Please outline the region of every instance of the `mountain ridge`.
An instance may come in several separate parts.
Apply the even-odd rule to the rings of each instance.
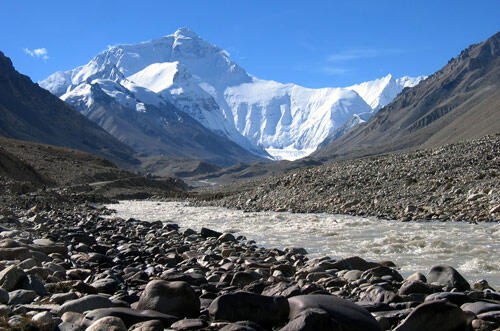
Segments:
[[[406,89],[388,105],[382,109],[369,120],[334,142],[314,153],[312,157],[330,158],[363,156],[421,147],[433,147],[448,143],[477,138],[500,131],[499,113],[500,109],[500,32],[485,41],[470,46],[448,62],[444,67],[411,89]]]
[[[118,141],[100,127],[87,119],[72,107],[31,81],[30,78],[16,71],[10,59],[0,52],[0,135],[10,138],[37,142],[66,147],[82,150],[111,160],[122,165],[131,165],[139,162],[131,155],[135,153],[130,147]]]
[[[199,122],[206,128],[217,134],[224,136],[258,156],[291,159],[309,154],[330,134],[356,114],[375,111],[352,88],[337,88],[309,89],[293,84],[282,84],[277,82],[260,80],[250,75],[230,58],[224,50],[204,40],[191,30],[182,27],[173,34],[137,44],[114,45],[98,55],[87,64],[68,71],[55,73],[39,84],[73,105],[75,98],[90,100],[88,89],[83,86],[93,83],[110,86],[117,82],[130,91],[134,91],[135,104],[126,105],[119,95],[119,88],[104,90],[113,96],[128,108],[143,109],[148,102],[153,104],[170,103]],[[416,84],[421,78],[397,80],[391,76],[386,82],[398,86],[387,91],[393,97],[403,89],[405,84]],[[117,70],[103,70],[107,65]],[[375,86],[384,92],[386,86]],[[382,98],[377,104],[387,102],[386,98]]]

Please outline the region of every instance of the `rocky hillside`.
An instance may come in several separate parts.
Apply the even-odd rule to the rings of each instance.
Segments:
[[[388,155],[329,163],[318,167],[312,167],[291,171],[284,175],[272,177],[248,184],[245,189],[228,187],[214,191],[205,192],[205,198],[212,204],[251,210],[266,210],[304,212],[323,212],[362,215],[371,215],[389,219],[414,220],[428,219],[474,221],[500,221],[500,134],[471,141],[447,145],[439,148],[420,150],[409,153]]]
[[[123,144],[61,100],[31,81],[29,77],[22,75],[15,70],[10,59],[0,52],[0,135],[11,138],[67,147],[77,149],[107,158],[119,164],[127,165],[137,163],[131,156],[134,152],[131,148]]]
[[[438,146],[467,139],[473,139],[500,132],[500,32],[485,41],[469,47],[440,70],[414,87],[405,89],[394,101],[381,110],[366,123],[359,126],[315,153],[314,156],[329,159],[362,156],[402,150],[412,148]]]
[[[167,178],[160,180],[153,180],[119,168],[107,160],[81,151],[60,147],[11,139],[0,137],[0,186],[4,189],[0,194],[5,199],[11,200],[14,194],[25,193],[45,187],[51,190],[55,187],[67,190],[91,192],[101,196],[116,198],[125,197],[147,197],[155,194],[165,196],[170,196],[176,192],[182,192],[186,187],[182,181],[171,178]]]

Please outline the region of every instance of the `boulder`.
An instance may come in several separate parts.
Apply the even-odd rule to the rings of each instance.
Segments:
[[[395,330],[396,331],[436,330],[445,331],[467,330],[468,324],[472,321],[472,317],[465,313],[458,307],[445,300],[434,300],[436,301],[425,302],[416,307],[400,324]]]
[[[4,304],[8,303],[9,299],[9,292],[1,288],[0,289],[0,304]]]
[[[158,320],[149,320],[151,321],[142,322],[132,325],[129,329],[129,331],[162,331],[164,330],[164,326],[162,322]]]
[[[95,321],[104,317],[109,316],[117,317],[121,319],[128,328],[136,324],[149,321],[156,320],[161,322],[164,328],[167,328],[173,323],[180,319],[174,316],[161,313],[157,311],[149,310],[137,310],[129,308],[121,307],[114,307],[112,308],[105,308],[89,311],[85,314],[85,318],[91,321]]]
[[[44,311],[36,314],[32,317],[32,321],[37,323],[38,324],[52,324],[53,322],[53,314],[49,311]]]
[[[500,310],[495,310],[497,311],[490,311],[483,313],[482,313],[477,316],[479,319],[495,323],[498,327],[500,324]]]
[[[478,302],[470,303],[466,303],[461,306],[462,311],[468,311],[473,313],[477,315],[491,311],[500,311],[500,304],[487,302],[480,301]]]
[[[400,282],[403,281],[403,277],[396,270],[389,267],[383,266],[378,266],[367,270],[362,274],[361,278],[366,279],[371,279],[375,277],[382,278],[380,277],[387,276],[391,276],[393,280]]]
[[[384,303],[388,304],[389,303],[401,301],[401,298],[395,293],[391,291],[387,290],[380,286],[376,285],[373,285],[368,287],[365,291],[360,294],[360,301],[365,301],[373,303]]]
[[[337,331],[341,330],[337,324],[337,322],[331,318],[330,314],[325,311],[321,309],[315,308],[311,308],[305,310],[301,312],[292,320],[282,328],[281,327],[280,331],[314,331],[318,330],[331,331]]]
[[[26,259],[31,258],[31,253],[29,249],[25,247],[14,247],[10,248],[0,248],[0,260],[18,260],[22,261]]]
[[[35,291],[29,290],[19,289],[21,290],[17,290],[10,292],[9,293],[9,299],[8,304],[11,305],[24,304],[28,304],[32,302],[37,297],[37,293]]]
[[[289,298],[288,300],[290,308],[289,320],[293,320],[303,312],[308,309],[320,309],[326,311],[334,321],[333,323],[342,331],[356,331],[360,330],[369,331],[379,331],[380,327],[374,317],[365,309],[347,300],[331,295],[302,295]]]
[[[173,323],[170,327],[171,329],[176,330],[198,330],[203,328],[207,326],[207,322],[201,319],[183,319]]]
[[[272,297],[260,295],[248,292],[241,291],[220,296],[215,299],[209,306],[209,315],[215,320],[219,320],[233,322],[247,320],[251,321],[266,327],[273,326],[282,322],[286,321],[289,313],[289,306],[286,298],[282,297]]]
[[[470,285],[465,279],[457,270],[450,266],[446,265],[437,265],[432,267],[428,274],[426,278],[428,283],[437,283],[443,285],[449,286],[455,288],[460,291],[465,291],[470,290]]]
[[[122,320],[119,318],[111,316],[107,316],[109,317],[104,317],[92,323],[86,330],[87,331],[127,331],[127,329]]]
[[[222,234],[222,233],[206,228],[202,227],[200,231],[200,235],[205,238],[214,237],[219,238]]]
[[[27,276],[24,271],[13,265],[3,269],[0,273],[0,287],[8,291],[11,291],[19,288]]]
[[[137,307],[138,310],[153,310],[167,314],[171,314],[180,317],[196,317],[199,315],[200,305],[200,301],[194,290],[185,281],[174,281],[170,282],[162,280],[153,280],[148,283],[141,295]]]
[[[268,286],[263,290],[261,294],[267,296],[283,296],[287,298],[301,294],[301,290],[299,286],[297,285],[292,285],[285,282],[278,282],[280,283],[273,284]]]
[[[93,310],[101,308],[105,308],[112,307],[113,303],[107,297],[98,295],[89,295],[78,299],[72,300],[66,302],[59,308],[58,312],[60,315],[66,312],[73,312],[82,313],[86,311]]]
[[[365,260],[357,256],[353,256],[355,257],[351,257],[344,259],[342,259],[330,265],[330,269],[347,270],[356,270],[365,271],[372,268],[380,266],[379,264],[372,262],[368,262]]]
[[[107,278],[103,278],[105,279],[100,279],[90,284],[93,287],[98,291],[98,293],[114,294],[118,288],[119,287],[119,283],[115,279]]]
[[[400,295],[407,295],[415,293],[430,294],[434,292],[434,290],[432,286],[419,280],[406,280],[401,286],[397,293]]]
[[[431,301],[440,300],[444,299],[458,306],[460,306],[466,303],[472,302],[475,301],[465,294],[460,292],[437,292],[439,293],[434,293],[427,296],[425,299],[426,302]]]
[[[262,327],[256,323],[249,321],[238,321],[240,322],[231,323],[226,325],[219,330],[221,331],[263,331]]]

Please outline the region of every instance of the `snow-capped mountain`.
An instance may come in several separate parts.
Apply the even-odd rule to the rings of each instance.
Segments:
[[[373,111],[377,111],[389,103],[406,87],[412,87],[418,84],[421,80],[425,79],[425,76],[411,77],[405,76],[396,80],[390,73],[387,76],[371,81],[366,82],[348,87],[350,89],[354,90],[369,104]]]
[[[96,101],[95,86],[123,107],[139,112],[148,112],[150,108],[161,109],[173,105],[213,132],[226,137],[255,154],[274,158],[295,159],[312,153],[323,140],[357,114],[374,112],[389,102],[405,87],[417,84],[422,78],[405,77],[396,79],[389,75],[380,79],[345,88],[333,88],[311,89],[292,84],[282,84],[277,82],[260,80],[252,76],[231,60],[227,52],[205,41],[189,29],[181,28],[173,34],[143,43],[110,47],[85,65],[66,72],[57,72],[39,84],[76,107],[89,117]]]

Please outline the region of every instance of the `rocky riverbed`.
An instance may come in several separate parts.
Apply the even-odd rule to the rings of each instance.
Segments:
[[[62,196],[45,199],[39,194],[35,204],[29,199],[22,204],[4,205],[2,209],[0,240],[0,327],[21,330],[161,330],[165,329],[184,330],[390,330],[494,330],[500,328],[500,295],[484,281],[471,284],[453,268],[436,262],[436,267],[403,278],[391,261],[367,261],[361,257],[330,258],[326,257],[310,258],[303,248],[291,247],[283,249],[261,248],[254,241],[205,228],[180,230],[176,224],[104,217],[109,211],[84,204],[65,203]]]
[[[329,163],[321,166],[294,170],[286,174],[249,182],[244,186],[231,186],[211,188],[202,191],[197,199],[198,203],[235,208],[251,211],[263,210],[305,212],[323,212],[356,215],[369,215],[387,219],[397,219],[406,221],[419,220],[462,221],[472,222],[489,221],[500,221],[500,134],[471,141],[448,145],[438,148]]]

